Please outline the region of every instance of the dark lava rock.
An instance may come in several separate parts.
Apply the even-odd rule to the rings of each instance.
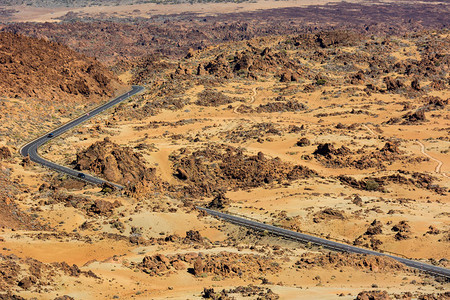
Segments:
[[[10,151],[8,147],[4,146],[2,147],[0,147],[0,160],[5,159],[7,159],[11,157],[12,156]]]
[[[218,193],[217,196],[215,196],[211,202],[209,202],[207,207],[213,209],[223,209],[230,204],[230,199],[225,196],[224,193]]]
[[[296,144],[297,146],[302,147],[309,146],[311,143],[308,139],[303,137],[303,138],[300,139]]]

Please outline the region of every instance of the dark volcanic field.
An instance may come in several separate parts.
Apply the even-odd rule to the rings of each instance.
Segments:
[[[43,37],[68,45],[74,49],[88,55],[93,54],[103,62],[114,63],[120,58],[133,58],[156,52],[175,57],[184,56],[190,48],[200,49],[223,42],[246,40],[256,37],[287,34],[294,34],[336,29],[351,29],[361,33],[380,35],[399,35],[427,30],[448,28],[450,23],[450,5],[446,2],[433,1],[433,3],[383,3],[373,4],[341,3],[316,6],[273,9],[252,12],[228,14],[206,17],[200,17],[195,14],[161,15],[148,18],[125,19],[102,15],[79,15],[72,13],[67,14],[60,23],[32,23],[4,24],[2,30],[38,37]]]

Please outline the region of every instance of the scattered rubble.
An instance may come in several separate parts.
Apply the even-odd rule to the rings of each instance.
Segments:
[[[251,156],[244,153],[241,149],[228,146],[211,145],[207,148],[190,152],[188,149],[181,149],[178,154],[172,154],[171,159],[174,163],[175,176],[179,179],[187,184],[186,191],[191,195],[210,195],[215,192],[220,190],[225,191],[231,188],[247,189],[269,184],[275,181],[289,181],[313,176],[317,173],[307,168],[299,165],[295,166],[284,162],[277,158],[268,158],[261,152],[256,155]]]
[[[302,255],[302,258],[295,263],[295,267],[303,269],[308,269],[325,267],[340,268],[347,267],[374,272],[398,271],[407,272],[409,269],[404,265],[391,258],[379,256],[370,256],[357,254],[341,253],[335,253],[329,252],[324,254],[320,254],[306,253]]]

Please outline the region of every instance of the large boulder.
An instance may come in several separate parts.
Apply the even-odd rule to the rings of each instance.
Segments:
[[[77,153],[77,157],[75,162],[77,170],[84,170],[89,171],[101,176],[107,180],[116,183],[124,185],[132,185],[142,181],[149,180],[155,176],[155,169],[146,167],[140,154],[134,153],[132,149],[128,147],[122,147],[112,142],[107,137],[105,140],[94,143],[86,149]]]

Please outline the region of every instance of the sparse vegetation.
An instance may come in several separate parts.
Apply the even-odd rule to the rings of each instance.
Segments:
[[[86,298],[189,298],[230,299],[234,298],[289,299],[294,294],[307,298],[359,297],[438,299],[446,283],[386,258],[332,252],[320,245],[282,239],[267,231],[259,231],[214,219],[195,207],[203,207],[342,243],[424,261],[448,269],[448,213],[443,209],[448,203],[447,158],[450,141],[447,130],[449,101],[447,8],[441,1],[364,3],[357,1],[249,11],[262,5],[295,5],[268,1],[248,5],[220,5],[231,13],[210,15],[210,5],[159,6],[140,4],[139,9],[120,6],[135,0],[109,2],[116,7],[75,9],[52,23],[4,23],[1,30],[37,36],[42,40],[30,38],[0,39],[0,68],[6,70],[0,81],[0,179],[0,291],[0,298],[34,298],[69,299],[74,295]],[[131,84],[146,86],[143,92],[42,145],[38,152],[50,160],[126,187],[120,190],[113,184],[93,185],[43,167],[18,154],[20,146],[79,115],[83,116],[94,104],[111,96],[106,83],[117,76]],[[64,10],[35,9],[30,6],[20,14],[0,8],[0,17],[10,20],[38,11],[38,18],[53,18]],[[73,0],[58,5],[91,5],[92,1]],[[48,40],[65,44],[96,59],[86,57]],[[33,2],[51,6],[53,0]],[[107,63],[115,75],[100,64]],[[387,291],[363,292],[374,288]],[[188,6],[190,12],[177,13]]]

